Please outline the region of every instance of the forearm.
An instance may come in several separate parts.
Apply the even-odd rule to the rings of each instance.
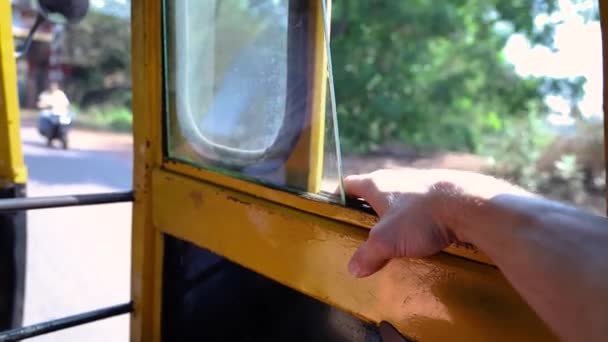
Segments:
[[[366,199],[381,217],[379,223],[372,229],[366,242],[356,251],[348,265],[350,272],[357,277],[366,277],[380,270],[388,260],[397,257],[424,257],[434,254],[456,241],[472,243],[491,258],[519,293],[539,315],[562,339],[572,341],[608,341],[608,220],[537,197],[504,181],[488,176],[468,172],[445,170],[381,170],[367,175],[349,176],[344,181],[346,193]]]
[[[608,243],[608,223],[606,219],[537,198],[506,195],[500,195],[488,200],[478,199],[463,209],[459,224],[454,226],[456,236],[460,239],[475,244],[494,261],[514,287],[540,316],[563,338],[569,340],[608,340]]]

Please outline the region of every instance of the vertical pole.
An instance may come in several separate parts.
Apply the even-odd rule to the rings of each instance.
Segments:
[[[162,275],[162,238],[159,231],[152,223],[152,197],[160,195],[154,193],[152,178],[153,170],[159,168],[162,162],[163,141],[162,132],[163,119],[162,84],[163,75],[162,56],[162,8],[160,0],[132,0],[132,58],[133,102],[133,125],[134,149],[133,179],[134,197],[132,223],[131,295],[135,311],[131,314],[131,341],[160,341],[160,309],[161,305],[160,290]]]
[[[10,1],[0,1],[0,198],[12,198],[25,196],[25,186],[27,179],[27,172],[24,162],[21,147],[20,129],[15,54],[12,32],[11,9]],[[22,321],[25,280],[26,238],[26,219],[25,212],[0,213],[0,331],[20,326]]]
[[[15,48],[12,35],[11,6],[9,1],[1,1],[0,4],[0,186],[11,184],[25,184],[27,177],[27,171],[24,162],[21,147],[19,111],[17,89],[16,62],[14,54]]]

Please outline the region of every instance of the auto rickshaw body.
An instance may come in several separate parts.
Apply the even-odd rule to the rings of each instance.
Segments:
[[[327,18],[332,2],[298,0],[284,1],[260,1],[259,7],[245,7],[258,21],[250,23],[236,1],[198,3],[190,1],[132,0],[133,160],[133,192],[38,199],[24,197],[27,174],[20,146],[14,51],[10,30],[10,8],[7,1],[0,2],[0,193],[11,200],[0,201],[2,241],[23,241],[25,234],[24,210],[133,200],[131,302],[21,329],[18,320],[2,327],[14,329],[0,334],[0,340],[14,340],[129,312],[131,341],[235,340],[335,340],[376,341],[397,338],[404,340],[554,340],[553,334],[520,297],[488,258],[471,246],[451,246],[442,253],[426,259],[401,259],[392,261],[378,274],[365,279],[355,279],[347,273],[346,263],[378,219],[363,202],[332,195],[323,178],[341,153],[334,139],[333,105]],[[600,2],[604,37],[606,33],[606,1]],[[24,274],[12,276],[17,289]],[[339,186],[341,176],[338,171],[331,186]],[[0,295],[16,291],[4,289]],[[10,317],[21,317],[17,310]]]

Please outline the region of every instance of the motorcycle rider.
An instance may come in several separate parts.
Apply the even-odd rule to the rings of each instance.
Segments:
[[[52,142],[55,138],[61,140],[63,148],[67,149],[67,130],[71,122],[72,116],[69,108],[70,103],[66,95],[60,88],[57,81],[50,81],[48,89],[42,92],[39,96],[37,106],[40,110],[39,129],[40,133],[47,138],[47,145],[52,147]]]
[[[38,99],[37,106],[40,110],[50,112],[47,114],[54,114],[60,116],[69,116],[69,107],[70,103],[67,97],[64,92],[60,88],[58,82],[53,81],[49,83],[49,88],[40,94]]]

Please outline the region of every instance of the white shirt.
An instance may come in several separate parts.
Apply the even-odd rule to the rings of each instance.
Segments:
[[[63,91],[58,89],[53,91],[46,90],[40,94],[38,103],[39,107],[44,108],[49,108],[52,113],[58,115],[64,116],[69,114],[69,101],[67,97]]]

